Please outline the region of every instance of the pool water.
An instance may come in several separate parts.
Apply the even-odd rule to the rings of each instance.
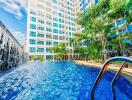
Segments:
[[[0,100],[90,100],[90,92],[94,82],[100,70],[100,69],[89,67],[84,66],[76,64],[73,62],[67,61],[65,61],[60,62],[39,62],[29,63],[19,67],[9,72],[7,72],[0,76]],[[111,90],[111,81],[114,75],[114,74],[110,72],[106,72],[97,89],[95,93],[95,100],[113,100],[113,98]],[[116,92],[117,100],[132,100],[132,84],[122,77],[120,77],[116,85]]]

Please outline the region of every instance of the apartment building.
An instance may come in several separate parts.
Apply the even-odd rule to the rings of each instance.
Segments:
[[[62,42],[66,42],[65,43],[69,42],[70,38],[72,38],[73,37],[75,33],[80,32],[81,28],[81,27],[76,24],[75,19],[77,16],[77,12],[81,11],[83,4],[82,6],[82,2],[87,2],[87,0],[28,0],[28,12],[27,31],[27,35],[26,50],[28,53],[30,57],[30,58],[36,56],[34,57],[44,56],[45,60],[52,59],[54,54],[49,52],[49,48],[53,46],[57,45]],[[69,45],[68,47],[72,52],[72,48],[73,49],[71,45]],[[83,8],[84,9],[85,11],[85,8]],[[93,0],[89,0],[91,1]],[[87,6],[86,7],[87,9]]]
[[[80,11],[84,11],[84,12],[88,10],[88,8],[97,3],[99,1],[97,0],[80,0]]]

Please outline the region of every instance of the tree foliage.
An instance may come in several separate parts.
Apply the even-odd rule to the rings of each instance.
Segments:
[[[112,44],[114,50],[115,49],[123,51],[125,46],[125,43],[123,43],[124,38],[125,39],[129,39],[128,36],[128,35],[130,36],[129,32],[127,31],[128,34],[123,35],[119,32],[122,30],[127,30],[128,26],[132,21],[132,5],[131,7],[132,1],[130,0],[100,0],[97,5],[92,5],[88,10],[87,12],[78,14],[78,18],[76,20],[77,23],[84,28],[84,30],[80,37],[76,38],[73,40],[80,42],[78,43],[79,45],[82,41],[89,40],[89,42],[84,52],[84,54],[88,54],[88,56],[92,59],[96,58],[95,59],[100,57],[99,54],[100,53],[96,53],[97,51],[103,54],[104,61],[107,58],[108,54],[107,55],[107,51],[109,48],[109,44]],[[119,20],[124,20],[125,24],[124,22],[123,26],[119,27],[117,23],[118,23]],[[77,40],[80,38],[80,41]],[[111,37],[115,36],[114,37],[114,38]],[[98,55],[98,57],[95,56]],[[93,55],[94,57],[91,56]],[[79,48],[78,49],[79,51]]]
[[[82,58],[87,55],[86,59],[93,59],[91,60],[103,58],[103,60],[106,60],[107,57],[109,57],[108,51],[111,49],[114,50],[121,51],[121,52],[126,49],[126,44],[128,47],[129,43],[122,42],[126,39],[126,40],[130,40],[132,37],[131,33],[128,30],[128,26],[132,21],[132,0],[99,0],[99,1],[96,5],[92,5],[87,11],[82,13],[78,13],[78,16],[76,20],[77,24],[83,27],[83,31],[82,33],[78,33],[73,36],[75,37],[71,39],[69,43],[70,45],[72,44],[74,49],[74,53],[80,54]],[[51,48],[57,56],[61,58],[64,55],[68,53],[69,53],[67,48],[65,44],[63,43],[62,43],[58,45],[52,48]],[[124,22],[120,28],[118,24],[120,20],[123,20]],[[81,45],[86,41],[88,42],[86,46],[86,43],[85,46]],[[126,31],[121,33],[120,32],[124,30]]]
[[[44,56],[40,55],[42,56],[39,56],[39,60],[42,61],[44,61]]]
[[[56,58],[59,59],[63,59],[63,56],[66,55],[67,55],[68,51],[68,50],[65,43],[61,43],[55,46],[50,48],[50,52],[54,53]]]

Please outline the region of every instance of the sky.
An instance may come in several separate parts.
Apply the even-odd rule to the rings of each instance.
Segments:
[[[0,19],[7,28],[13,35],[18,41],[19,43],[23,45],[25,43],[26,31],[27,25],[26,27],[27,21],[27,0],[0,0]]]

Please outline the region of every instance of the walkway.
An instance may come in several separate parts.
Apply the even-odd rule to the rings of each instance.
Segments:
[[[95,67],[102,68],[103,64],[102,63],[98,63],[94,61],[86,61],[76,60],[75,62],[78,64],[89,66]],[[126,78],[132,82],[132,67],[130,68],[124,68],[122,73],[124,73],[122,75]],[[117,71],[118,70],[120,65],[110,64],[108,68],[108,70],[115,71]],[[131,64],[131,66],[132,66],[132,65]]]

